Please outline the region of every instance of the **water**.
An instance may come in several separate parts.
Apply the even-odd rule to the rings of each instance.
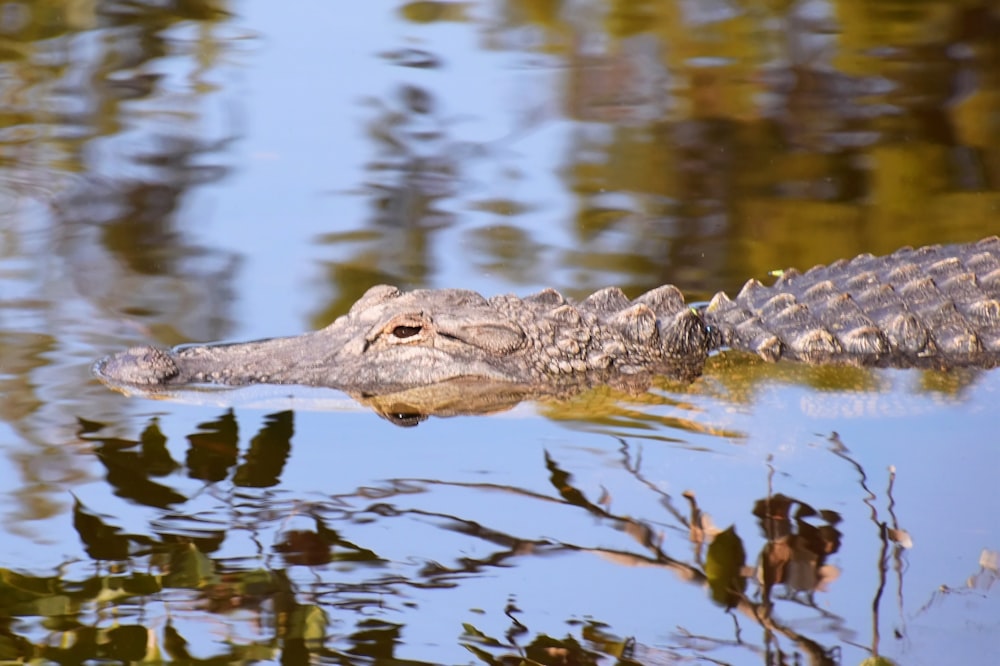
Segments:
[[[764,364],[732,354],[719,356],[690,384],[665,379],[638,395],[601,387],[564,402],[523,403],[491,415],[434,417],[403,429],[336,391],[260,388],[158,401],[112,393],[89,375],[93,359],[128,346],[293,334],[324,325],[376,282],[524,294],[550,285],[577,297],[614,283],[632,295],[669,281],[697,300],[773,270],[926,243],[970,241],[1000,231],[996,11],[985,5],[815,2],[750,10],[724,3],[366,3],[192,3],[167,7],[138,4],[84,8],[8,2],[0,16],[0,489],[0,658],[56,662],[170,660],[477,663],[861,663],[878,655],[898,663],[993,663],[1000,648],[997,599],[996,372],[867,371]]]

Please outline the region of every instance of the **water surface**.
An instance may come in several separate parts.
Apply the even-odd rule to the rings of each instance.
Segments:
[[[1000,14],[988,3],[811,2],[753,7],[732,3],[638,2],[296,3],[7,3],[0,14],[0,544],[0,660],[163,660],[477,663],[865,663],[994,663],[999,647],[996,373],[817,369],[722,354],[692,384],[665,379],[638,395],[601,387],[566,402],[524,403],[496,414],[429,419],[403,429],[339,393],[286,389],[157,402],[113,393],[90,376],[92,360],[127,346],[288,335],[325,325],[372,285],[475,288],[489,295],[554,287],[576,298],[613,283],[632,295],[670,281],[696,300],[777,269],[927,243],[971,241],[1000,231]]]

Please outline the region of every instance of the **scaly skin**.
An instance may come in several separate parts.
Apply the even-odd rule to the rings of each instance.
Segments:
[[[814,268],[802,274],[794,270],[785,271],[772,287],[764,287],[754,279],[748,282],[734,301],[718,293],[703,313],[706,322],[720,330],[724,346],[757,353],[768,360],[787,358],[814,363],[842,362],[863,365],[920,366],[943,367],[996,365],[1000,351],[1000,238],[994,237],[970,244],[903,249],[884,257],[866,255]]]
[[[708,353],[723,347],[752,352],[772,361],[785,358],[807,362],[906,367],[993,367],[1000,364],[1000,238],[994,237],[972,244],[905,249],[883,258],[866,255],[799,273],[789,269],[769,288],[751,279],[734,300],[718,293],[707,306],[689,307],[679,291],[668,284],[629,301],[619,289],[604,289],[576,304],[550,289],[523,299],[508,295],[489,298],[461,289],[421,290],[405,293],[386,285],[371,288],[351,309],[324,329],[298,336],[243,343],[184,346],[170,350],[138,346],[98,361],[94,372],[109,384],[146,390],[206,383],[237,385],[264,383],[334,387],[359,396],[382,395],[450,382],[509,385],[525,393],[554,394],[575,386],[606,382],[633,385],[656,373],[690,378],[698,373]]]

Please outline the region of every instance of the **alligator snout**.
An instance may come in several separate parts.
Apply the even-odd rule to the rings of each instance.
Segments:
[[[94,365],[94,372],[103,379],[113,383],[141,386],[152,386],[164,384],[179,373],[179,368],[169,352],[149,346],[137,346],[101,359]]]

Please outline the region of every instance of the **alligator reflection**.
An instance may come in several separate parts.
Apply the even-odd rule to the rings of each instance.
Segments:
[[[397,426],[414,427],[432,416],[443,417],[497,414],[526,403],[551,420],[586,422],[591,429],[611,435],[673,440],[665,432],[679,430],[735,439],[742,438],[744,433],[715,425],[695,417],[703,400],[732,405],[749,405],[757,399],[766,385],[787,384],[810,387],[810,394],[802,398],[802,407],[813,416],[854,418],[876,409],[879,415],[902,415],[922,409],[916,400],[895,400],[893,378],[906,378],[906,391],[933,396],[937,402],[961,402],[982,377],[985,370],[977,368],[955,368],[947,371],[910,369],[892,376],[879,369],[849,366],[814,366],[796,363],[769,363],[746,353],[731,352],[708,358],[703,367],[697,363],[677,364],[671,374],[627,374],[592,387],[586,383],[544,389],[503,382],[453,380],[380,395],[349,393],[350,398]],[[268,385],[237,387],[198,385],[173,388],[116,385],[102,378],[105,385],[128,396],[214,406],[313,411],[344,411],[346,394],[327,388]],[[652,408],[671,407],[669,414]]]
[[[0,660],[42,659],[78,663],[92,659],[141,660],[162,652],[174,659],[192,659],[184,633],[198,633],[208,623],[227,636],[220,659],[281,658],[283,663],[310,656],[324,660],[397,657],[403,625],[369,617],[372,611],[408,608],[413,588],[450,589],[472,578],[505,570],[528,558],[592,554],[618,566],[655,568],[673,572],[679,582],[704,588],[709,599],[736,622],[730,638],[697,635],[678,627],[669,649],[643,645],[615,634],[595,619],[577,623],[579,636],[554,637],[531,631],[512,598],[504,610],[512,624],[503,637],[492,636],[468,622],[457,640],[483,663],[497,664],[519,655],[539,663],[594,663],[604,654],[627,663],[703,658],[715,649],[737,649],[765,657],[765,663],[837,663],[838,644],[858,629],[814,602],[813,591],[833,582],[838,572],[826,562],[841,547],[840,514],[773,490],[771,476],[767,493],[748,508],[765,540],[753,566],[735,526],[716,528],[692,490],[678,500],[644,475],[640,451],[621,439],[619,465],[633,481],[655,493],[668,514],[645,520],[614,510],[608,493],[593,501],[550,453],[543,460],[554,493],[496,484],[403,477],[310,500],[277,489],[294,433],[292,412],[272,413],[241,454],[235,416],[227,411],[189,435],[185,462],[174,460],[155,417],[135,440],[101,436],[102,424],[81,420],[78,437],[92,444],[115,492],[133,503],[161,510],[142,533],[130,533],[76,500],[72,523],[97,571],[74,579],[70,562],[59,576],[34,576],[7,570],[0,572],[0,612],[21,622],[0,626]],[[492,502],[512,500],[541,511],[550,506],[594,519],[592,544],[605,540],[607,530],[628,536],[636,547],[604,547],[567,539],[515,533],[457,513],[419,506],[420,498],[447,491],[489,495]],[[401,527],[402,521],[472,539],[477,548],[458,547],[450,565],[413,553],[429,541],[410,543],[405,558],[395,558],[365,544],[373,524],[382,532]],[[858,468],[884,554],[905,544],[905,531],[880,519],[863,471],[835,436],[829,452]],[[693,553],[688,558],[665,549],[665,529],[686,536]],[[763,646],[749,642],[739,626],[746,621],[763,629]],[[780,618],[783,610],[787,615],[814,617],[810,633]],[[183,476],[209,482],[190,494],[179,490]],[[31,621],[44,623],[51,636],[38,641]],[[883,586],[889,558],[886,554],[878,565]],[[166,607],[162,618],[147,602],[155,599]],[[117,618],[111,629],[101,618],[110,611]],[[240,630],[241,622],[254,628],[247,635]],[[873,607],[877,617],[880,586]]]

